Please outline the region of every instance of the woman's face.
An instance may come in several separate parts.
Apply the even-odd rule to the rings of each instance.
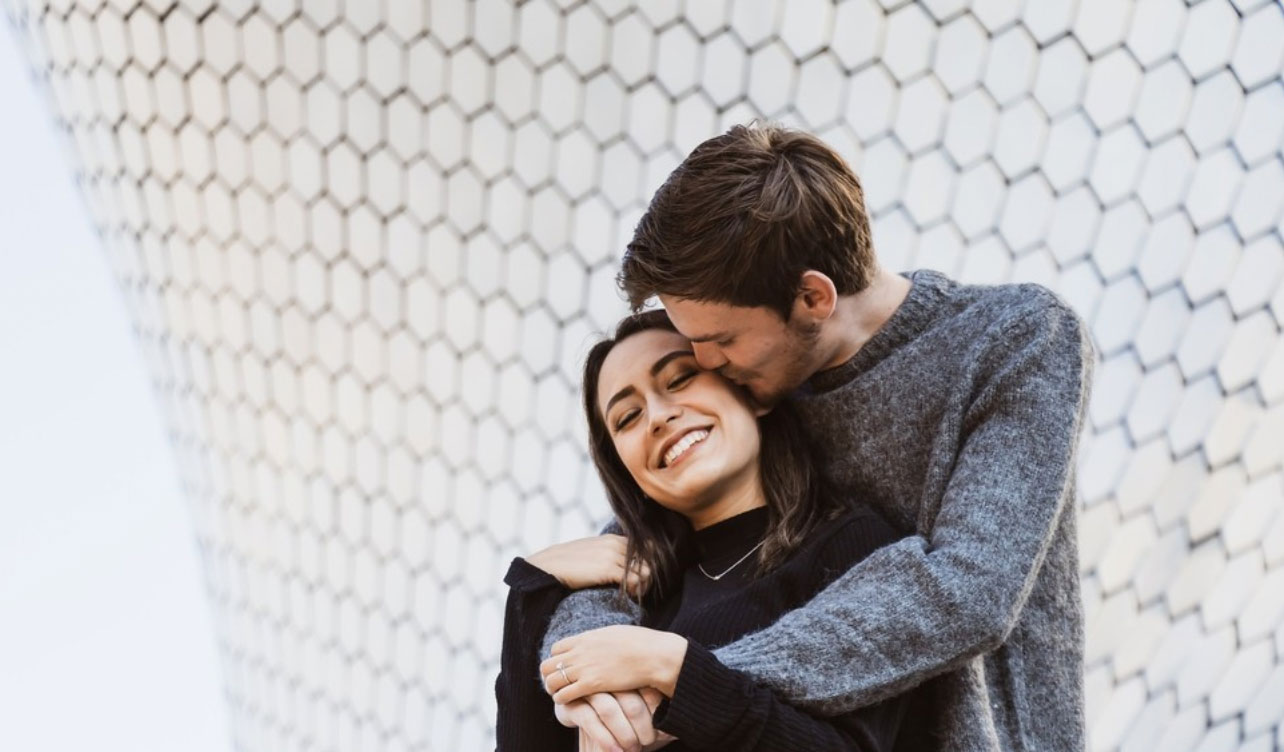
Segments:
[[[721,500],[759,492],[758,464],[760,438],[755,415],[740,391],[716,373],[699,369],[689,341],[678,333],[659,329],[641,331],[617,343],[604,360],[598,380],[597,404],[620,459],[641,488],[652,500],[697,522],[712,512]]]

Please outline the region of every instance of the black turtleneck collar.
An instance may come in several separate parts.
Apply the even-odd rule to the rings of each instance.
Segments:
[[[725,559],[733,561],[742,556],[761,541],[766,531],[769,519],[767,506],[761,506],[739,514],[694,532],[693,537],[699,562],[706,564],[719,562]]]

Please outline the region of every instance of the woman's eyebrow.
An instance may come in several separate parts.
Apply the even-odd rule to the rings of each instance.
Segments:
[[[693,350],[675,350],[657,359],[650,369],[650,375],[654,378],[668,363],[677,358],[685,356],[694,356]],[[603,411],[603,415],[609,413],[613,405],[625,398],[637,392],[633,386],[626,386],[618,391],[608,400]]]
[[[650,373],[653,377],[659,373],[668,363],[677,358],[685,356],[693,356],[693,351],[689,349],[685,350],[676,350],[668,353],[657,360],[650,369]]]

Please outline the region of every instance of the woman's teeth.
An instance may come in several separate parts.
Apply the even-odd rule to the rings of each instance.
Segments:
[[[692,446],[708,437],[709,431],[701,429],[690,432],[683,437],[666,452],[663,458],[665,468],[669,466],[681,456],[688,449]]]

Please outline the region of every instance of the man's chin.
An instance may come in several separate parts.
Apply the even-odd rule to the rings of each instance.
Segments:
[[[770,411],[782,398],[783,394],[776,392],[768,392],[762,391],[761,387],[756,387],[752,384],[744,387],[750,398],[751,403],[756,415],[760,416]]]

